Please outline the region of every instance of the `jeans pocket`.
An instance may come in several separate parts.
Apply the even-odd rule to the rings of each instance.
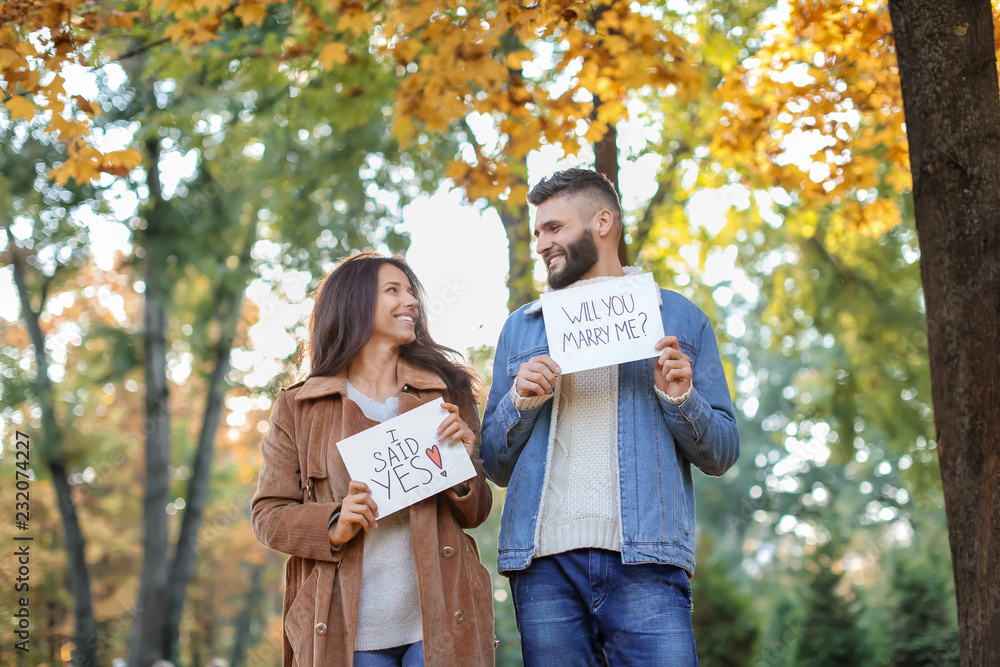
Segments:
[[[676,566],[666,566],[672,568],[675,572],[673,577],[677,582],[677,586],[684,594],[687,601],[687,605],[690,610],[693,611],[693,593],[689,577],[684,569]]]

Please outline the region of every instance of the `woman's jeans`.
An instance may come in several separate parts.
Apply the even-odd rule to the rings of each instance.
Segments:
[[[412,644],[372,651],[359,651],[354,653],[354,667],[424,667],[424,659],[422,641]]]
[[[692,597],[688,576],[681,567],[661,564],[622,564],[620,553],[594,549],[582,549],[534,559],[526,570],[511,572],[510,580],[525,667],[557,665],[571,667],[615,665],[649,665],[683,667],[698,665],[691,617]]]

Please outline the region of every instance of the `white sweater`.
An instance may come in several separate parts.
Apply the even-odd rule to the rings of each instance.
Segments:
[[[422,640],[422,626],[416,577],[411,541],[409,508],[377,520],[378,528],[364,535],[364,541],[358,621],[354,651],[371,651],[415,643]],[[395,417],[398,412],[398,399],[392,397],[385,403],[380,403],[363,395],[348,383],[348,397],[359,405],[369,419],[381,422]]]

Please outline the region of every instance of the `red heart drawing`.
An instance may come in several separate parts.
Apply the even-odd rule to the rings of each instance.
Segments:
[[[426,454],[437,467],[442,468],[441,455],[440,451],[437,445],[435,445],[431,448],[426,449]],[[447,476],[447,472],[443,470],[441,471],[442,476]]]

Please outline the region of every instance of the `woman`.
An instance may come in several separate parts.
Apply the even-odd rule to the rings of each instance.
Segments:
[[[271,428],[263,442],[258,489],[251,504],[256,538],[269,547],[292,556],[287,560],[283,616],[284,666],[494,665],[492,578],[480,561],[476,542],[462,530],[480,525],[489,513],[492,497],[483,473],[475,392],[478,380],[471,370],[450,360],[447,349],[433,342],[424,323],[421,286],[404,260],[365,253],[343,261],[320,285],[310,325],[308,353],[311,369],[306,379],[279,393],[271,417]],[[335,443],[401,413],[442,397],[449,413],[438,430],[442,444],[465,447],[475,463],[476,477],[382,519],[365,483],[350,478]]]

